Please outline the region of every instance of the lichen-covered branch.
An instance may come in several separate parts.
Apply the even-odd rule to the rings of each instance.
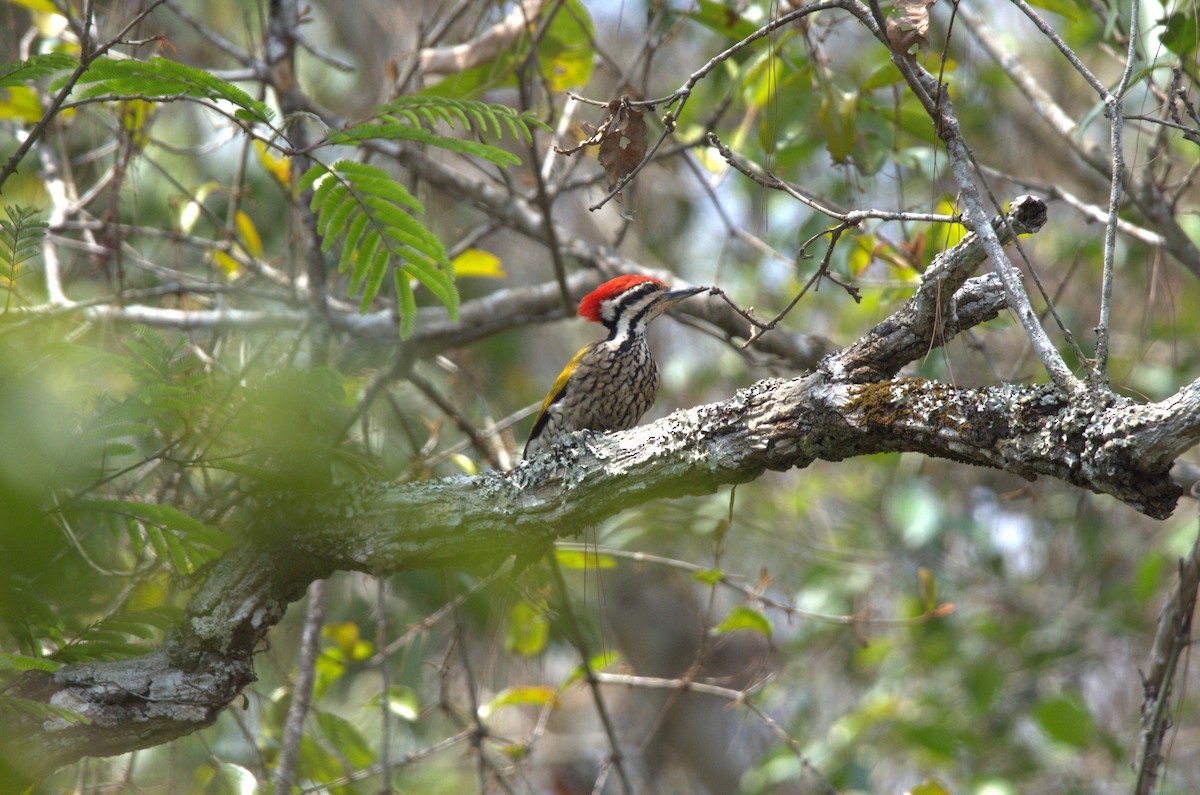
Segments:
[[[22,775],[35,778],[84,755],[111,754],[162,743],[205,726],[253,679],[253,656],[267,632],[312,581],[339,569],[382,574],[427,567],[495,566],[512,555],[535,556],[555,539],[650,500],[714,492],[724,485],[750,481],[768,470],[784,470],[882,452],[912,452],[1007,471],[1029,478],[1048,475],[1097,493],[1108,494],[1152,517],[1168,516],[1181,491],[1168,472],[1177,456],[1200,441],[1200,379],[1160,403],[1143,404],[1103,391],[1069,394],[1055,385],[1009,385],[972,389],[895,375],[902,366],[1004,309],[1007,292],[996,274],[970,277],[983,261],[977,240],[969,237],[938,260],[912,298],[855,344],[824,359],[812,374],[797,378],[762,381],[722,401],[677,412],[652,425],[603,436],[579,436],[511,471],[402,484],[367,483],[331,491],[263,499],[243,542],[216,563],[161,651],[133,660],[68,666],[55,673],[27,673],[6,694],[78,711],[91,721],[87,725],[30,717],[0,729],[0,758],[27,761]],[[1013,202],[1007,224],[997,219],[996,228],[1031,233],[1043,224],[1044,206],[1028,196]]]

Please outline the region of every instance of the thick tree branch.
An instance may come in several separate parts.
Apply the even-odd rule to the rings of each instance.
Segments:
[[[161,651],[131,660],[68,666],[53,674],[31,673],[14,682],[7,694],[79,711],[91,721],[87,726],[28,718],[2,732],[0,759],[23,760],[22,775],[35,778],[84,755],[111,754],[162,743],[205,726],[253,679],[253,655],[267,632],[313,580],[341,569],[381,574],[437,566],[494,565],[515,553],[536,554],[558,538],[649,500],[714,492],[723,485],[750,481],[765,472],[883,452],[915,452],[1033,477],[1049,475],[1095,492],[1108,494],[1153,517],[1169,516],[1181,491],[1168,474],[1175,456],[1200,441],[1200,380],[1160,403],[1142,404],[1106,393],[1085,402],[1049,384],[965,389],[918,379],[893,377],[899,365],[1002,311],[1005,291],[997,275],[966,278],[980,263],[971,238],[944,256],[912,298],[859,342],[825,359],[814,373],[798,379],[761,381],[727,400],[674,413],[655,424],[604,436],[579,437],[508,472],[401,484],[376,483],[264,501],[243,542],[218,561]],[[1009,220],[1020,230],[1040,227],[1041,202],[1016,200]],[[547,302],[557,299],[556,285],[547,285]]]

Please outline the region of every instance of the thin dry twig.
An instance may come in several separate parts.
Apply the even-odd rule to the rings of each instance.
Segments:
[[[1200,582],[1200,519],[1197,520],[1198,535],[1187,558],[1179,561],[1179,579],[1160,611],[1157,631],[1151,647],[1147,672],[1142,674],[1143,697],[1139,735],[1134,764],[1136,774],[1135,795],[1150,795],[1154,791],[1159,769],[1163,762],[1163,747],[1171,722],[1168,711],[1174,686],[1180,671],[1180,658],[1190,649],[1192,625]],[[1192,497],[1200,496],[1197,486],[1192,486]]]
[[[611,186],[608,194],[589,208],[591,212],[600,209],[619,194],[653,158],[666,139],[675,132],[678,120],[695,86],[714,69],[756,41],[802,18],[820,11],[844,6],[844,0],[824,0],[800,7],[769,21],[753,33],[716,55],[689,76],[683,85],[671,94],[651,100],[626,100],[631,108],[642,107],[653,109],[660,105],[675,106],[661,120],[663,128],[659,136],[647,149],[644,155],[634,168],[629,169],[615,185]],[[605,106],[610,104],[575,96],[578,101]]]
[[[296,768],[303,731],[303,723],[310,707],[315,677],[315,666],[319,651],[320,636],[323,624],[327,586],[327,580],[315,580],[309,588],[309,598],[297,664],[297,674],[292,686],[292,696],[283,728],[279,757],[273,776],[274,791],[284,793],[290,792],[296,776]]]
[[[580,654],[583,677],[591,692],[596,709],[610,746],[610,751],[607,760],[615,771],[626,795],[632,795],[636,792],[626,768],[618,734],[609,709],[601,691],[599,674],[591,664],[591,655],[589,651],[567,590],[567,586],[560,567],[555,556],[552,554],[548,556],[549,568],[554,585],[559,594],[569,640]]]

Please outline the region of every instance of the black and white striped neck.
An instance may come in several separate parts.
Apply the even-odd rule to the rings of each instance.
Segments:
[[[608,340],[622,342],[626,339],[644,337],[648,322],[654,315],[652,310],[665,290],[662,284],[647,281],[636,285],[603,303],[601,309],[601,320],[609,331]]]

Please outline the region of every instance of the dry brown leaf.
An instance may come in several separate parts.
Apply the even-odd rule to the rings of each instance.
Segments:
[[[617,123],[611,126],[600,145],[598,157],[599,163],[604,167],[609,190],[614,189],[624,178],[638,167],[647,152],[647,130],[642,113],[624,105],[619,112]]]
[[[646,124],[642,113],[631,106],[626,96],[608,103],[609,116],[594,133],[574,147],[566,148],[554,147],[559,154],[571,155],[588,146],[599,146],[598,161],[604,169],[610,191],[639,166],[646,154],[648,148]]]
[[[928,48],[929,11],[937,0],[897,0],[886,23],[886,35],[894,50],[906,54],[915,43],[923,54]]]

